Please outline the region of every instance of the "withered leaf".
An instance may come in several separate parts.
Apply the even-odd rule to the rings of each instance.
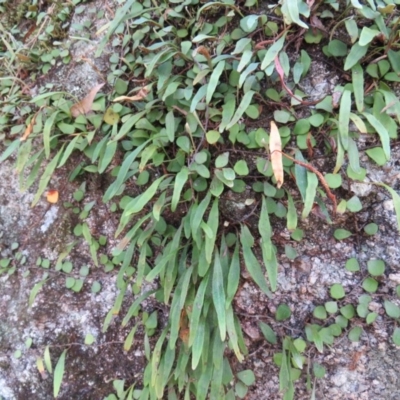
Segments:
[[[47,201],[54,204],[58,202],[59,196],[59,192],[56,190],[48,190],[46,194]]]
[[[280,188],[284,181],[283,169],[282,154],[282,147],[280,134],[277,126],[274,121],[271,121],[270,139],[269,144],[270,148],[271,160],[272,167],[277,184],[277,187]]]
[[[141,88],[140,88],[139,92],[135,95],[130,97],[128,96],[121,96],[114,99],[113,102],[119,102],[128,101],[130,102],[144,100],[142,99],[146,98],[149,92],[149,90],[146,86]]]
[[[37,116],[42,109],[44,107],[42,106],[34,115],[31,119],[27,127],[26,127],[25,131],[23,135],[20,139],[20,141],[25,141],[29,136],[32,132],[36,121]]]
[[[80,115],[89,113],[92,109],[94,99],[98,91],[103,87],[105,83],[101,83],[93,87],[85,97],[80,101],[72,106],[70,110],[73,117],[77,117]]]

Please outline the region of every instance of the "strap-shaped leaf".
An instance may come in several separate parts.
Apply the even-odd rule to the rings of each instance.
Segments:
[[[272,294],[270,290],[267,285],[267,283],[259,262],[255,256],[249,244],[254,241],[254,240],[247,226],[243,225],[242,224],[240,238],[242,246],[244,260],[247,269],[254,281],[267,296],[271,298]]]
[[[204,301],[204,298],[209,279],[210,274],[207,274],[205,278],[203,278],[199,286],[193,305],[193,309],[190,321],[189,347],[192,346],[195,338],[196,332],[198,328],[200,317],[202,313]]]
[[[363,114],[376,131],[380,137],[380,138],[382,145],[383,150],[385,154],[387,160],[390,160],[390,137],[388,131],[376,117],[369,113],[365,112]]]
[[[309,171],[307,171],[307,186],[305,199],[303,212],[302,213],[302,219],[307,218],[312,209],[314,202],[316,191],[318,184],[318,179],[317,175]]]
[[[349,128],[350,117],[351,105],[351,92],[348,90],[344,90],[341,99],[340,103],[339,118],[338,124],[339,134],[340,141],[344,149],[347,150],[348,146]]]
[[[261,64],[261,70],[265,70],[275,59],[275,58],[282,49],[285,41],[286,36],[286,32],[284,35],[271,45],[267,51]]]
[[[43,141],[45,152],[46,158],[48,159],[50,155],[50,142],[51,140],[50,135],[53,128],[53,126],[58,115],[60,111],[59,110],[54,112],[53,112],[47,120],[46,120],[43,131]]]
[[[226,309],[230,305],[236,293],[239,284],[240,276],[240,269],[239,246],[239,242],[236,242],[235,249],[232,255],[231,263],[229,269],[226,290],[227,294],[226,295]]]
[[[237,123],[250,104],[255,92],[251,90],[249,90],[243,97],[240,104],[235,113],[232,119],[226,127],[225,129],[227,130]]]
[[[64,150],[64,146],[62,146],[62,147],[47,166],[43,174],[40,179],[37,192],[35,195],[31,205],[32,207],[36,205],[38,202],[41,196],[45,190],[48,184],[61,156],[62,155]]]
[[[359,112],[363,112],[364,110],[364,73],[363,69],[359,63],[356,64],[356,65],[352,67],[352,80],[356,106]]]
[[[207,89],[206,99],[206,103],[209,104],[211,100],[216,88],[219,83],[219,80],[221,75],[225,68],[225,62],[224,60],[219,62],[213,71],[210,77],[209,83]]]
[[[66,348],[62,353],[56,365],[54,370],[53,389],[53,394],[54,398],[57,398],[60,390],[63,377],[65,368],[65,361],[67,350]]]
[[[226,318],[225,307],[226,301],[225,296],[224,283],[222,269],[218,251],[215,251],[214,263],[213,267],[212,290],[212,294],[214,306],[217,314],[218,324],[220,335],[221,341],[224,341],[226,336]]]
[[[178,203],[180,199],[183,187],[187,181],[189,176],[189,169],[185,166],[183,166],[176,176],[174,186],[173,194],[171,202],[171,211],[175,212]]]

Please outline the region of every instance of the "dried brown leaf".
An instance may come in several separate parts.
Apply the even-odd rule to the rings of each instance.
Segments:
[[[142,99],[146,98],[149,92],[149,89],[145,86],[140,89],[138,93],[134,96],[128,97],[130,96],[121,96],[114,99],[113,102],[119,102],[128,101],[130,102],[144,100]]]
[[[89,113],[92,109],[94,99],[97,93],[104,85],[104,83],[101,83],[92,88],[84,98],[80,101],[72,106],[70,110],[73,117],[77,117],[80,115]]]
[[[58,202],[59,196],[59,192],[56,190],[52,189],[47,191],[46,196],[48,202],[54,204]]]
[[[274,121],[271,121],[270,137],[269,146],[270,146],[271,160],[272,167],[277,184],[277,187],[280,188],[284,181],[283,169],[282,154],[282,147],[280,134],[277,126]]]
[[[43,107],[41,107],[35,114],[32,118],[27,126],[23,135],[20,139],[20,141],[25,141],[29,136],[32,133],[38,113],[40,112]]]

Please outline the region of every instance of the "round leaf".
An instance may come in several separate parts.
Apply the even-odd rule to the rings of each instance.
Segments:
[[[313,315],[315,318],[323,320],[327,318],[327,314],[326,310],[324,306],[318,306],[314,309],[313,314]]]
[[[370,293],[375,293],[378,287],[378,282],[374,279],[369,277],[364,280],[362,286],[364,290]]]
[[[357,196],[353,196],[352,198],[347,201],[347,207],[349,211],[354,212],[358,212],[362,209],[362,205],[361,202]]]
[[[210,131],[209,130],[206,134],[206,138],[208,143],[210,144],[214,144],[218,141],[220,137],[220,133],[218,131],[214,130]]]
[[[242,371],[237,374],[237,378],[243,382],[246,386],[251,386],[255,381],[255,376],[252,370],[245,370],[243,371]]]
[[[287,319],[290,318],[291,314],[291,311],[289,307],[285,304],[280,304],[277,309],[276,311],[275,318],[278,321],[282,321]]]
[[[358,342],[360,338],[362,332],[362,328],[358,326],[357,326],[353,328],[352,328],[349,333],[348,336],[350,341],[354,342]]]
[[[348,271],[353,272],[355,272],[360,270],[360,267],[357,259],[355,258],[351,258],[346,261],[346,263],[345,267]]]
[[[325,179],[328,184],[329,187],[334,189],[340,187],[342,183],[342,178],[341,176],[337,174],[332,174],[330,173],[325,175]]]
[[[241,160],[237,161],[234,167],[234,171],[237,172],[235,173],[241,176],[245,176],[248,175],[249,171],[247,164],[245,160]]]
[[[330,296],[335,299],[340,299],[344,297],[345,296],[345,292],[343,286],[340,284],[334,284],[330,289]]]
[[[375,223],[369,223],[371,224],[367,224],[364,228],[365,233],[371,236],[377,233],[378,229],[378,225]]]
[[[385,265],[384,261],[380,260],[370,260],[367,262],[368,272],[373,276],[379,276],[383,274],[385,270]]]

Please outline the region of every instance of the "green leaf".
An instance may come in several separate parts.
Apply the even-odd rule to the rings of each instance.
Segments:
[[[268,297],[272,296],[271,292],[267,285],[264,275],[262,271],[261,266],[254,254],[251,248],[254,243],[254,239],[246,225],[242,225],[241,228],[240,240],[242,245],[243,255],[246,267],[253,280]]]
[[[342,184],[342,179],[341,175],[328,173],[324,177],[329,187],[335,189],[341,186]]]
[[[56,111],[51,114],[49,118],[47,118],[44,126],[43,133],[43,141],[45,152],[46,158],[48,159],[50,155],[50,143],[51,139],[50,137],[53,126],[58,115],[60,111]]]
[[[304,167],[296,163],[295,166],[295,173],[296,183],[298,187],[303,200],[304,201],[305,201],[307,188],[307,169]],[[304,158],[300,150],[296,149],[295,155],[295,159],[302,162],[305,162]]]
[[[277,308],[275,315],[276,322],[277,321],[283,321],[291,317],[291,311],[289,307],[285,304],[280,304]]]
[[[288,204],[287,223],[287,229],[290,231],[294,231],[297,227],[298,218],[297,217],[297,212],[294,204],[293,197],[289,194],[291,193],[287,192]]]
[[[67,351],[67,349],[65,349],[62,353],[56,365],[54,370],[53,387],[53,394],[54,398],[57,398],[60,390],[64,373],[65,365],[65,359]]]
[[[207,264],[211,264],[212,259],[212,255],[217,237],[217,235],[219,224],[219,202],[218,198],[215,198],[211,209],[209,215],[207,222],[207,226],[211,229],[210,230],[211,235],[206,235],[205,240],[205,253]],[[199,272],[200,276],[204,276],[206,272],[201,270],[199,266]]]
[[[28,303],[28,307],[31,307],[38,293],[44,284],[47,280],[47,276],[45,274],[45,278],[34,285],[32,289],[31,290]]]
[[[100,159],[99,164],[98,171],[101,175],[104,172],[112,160],[114,156],[117,149],[117,142],[109,142],[106,147],[104,153]]]
[[[190,108],[190,112],[192,113],[195,111],[198,104],[201,100],[205,97],[208,90],[208,84],[201,86],[194,97],[193,97]]]
[[[370,27],[363,27],[360,35],[359,42],[358,42],[360,46],[365,46],[369,44],[374,38],[376,36],[380,33],[378,30],[369,28]]]
[[[351,236],[352,235],[350,231],[341,228],[334,230],[334,237],[338,240],[342,240],[347,238]]]
[[[390,158],[390,136],[387,130],[378,119],[376,119],[373,115],[366,112],[363,113],[363,114],[376,131],[380,137],[380,138],[382,145],[383,150],[388,161]]]
[[[111,37],[122,21],[129,15],[129,11],[131,7],[135,2],[135,0],[127,0],[123,7],[118,8],[115,16],[111,23],[107,33],[100,43],[96,51],[95,56],[97,58],[102,54],[104,47],[108,44]],[[134,16],[137,16],[136,12],[131,18]]]
[[[371,235],[371,236],[376,234],[379,228],[377,224],[375,223],[369,223],[371,224],[367,224],[364,228],[364,230],[367,235]]]
[[[206,133],[206,137],[207,141],[209,144],[213,144],[217,143],[220,137],[221,136],[219,132],[215,130],[211,130]]]
[[[352,67],[352,78],[353,88],[355,99],[355,101],[357,109],[360,113],[364,111],[364,74],[363,69],[360,64],[357,63],[357,64]]]
[[[327,318],[327,314],[326,310],[324,306],[317,306],[313,311],[313,316],[318,319],[322,319],[323,320]]]
[[[192,370],[195,370],[200,360],[200,358],[203,352],[204,346],[205,327],[205,323],[204,318],[200,318],[198,326],[196,330],[196,335],[193,343],[192,350]]]
[[[352,47],[347,57],[345,62],[344,69],[346,71],[350,69],[361,60],[362,56],[363,58],[367,52],[369,46],[368,45],[362,46],[357,41]]]
[[[214,264],[213,268],[212,289],[212,294],[214,306],[216,311],[221,341],[225,341],[226,333],[226,318],[225,307],[226,301],[225,296],[223,275],[218,251],[215,251]]]
[[[125,121],[125,117],[121,119],[123,119],[124,120],[122,125],[119,129],[116,135],[112,137],[112,141],[118,141],[125,137],[129,132],[131,132],[133,126],[145,115],[146,111],[141,111],[141,112],[128,116],[126,120]]]
[[[231,262],[229,269],[226,290],[227,291],[226,296],[226,309],[230,305],[236,293],[239,284],[240,276],[240,270],[239,247],[239,242],[236,242],[235,249],[232,255]]]
[[[180,199],[181,193],[184,186],[188,179],[189,175],[189,169],[185,166],[183,166],[176,176],[175,180],[173,193],[171,203],[171,211],[174,212]]]
[[[0,163],[6,160],[13,152],[19,148],[21,142],[20,139],[16,139],[10,144],[8,146],[0,157]]]
[[[380,147],[373,147],[375,148],[367,149],[366,151],[367,155],[373,160],[374,160],[377,165],[382,166],[386,164],[388,160],[387,159],[385,154],[382,148]]]
[[[312,209],[314,202],[315,197],[316,195],[316,191],[318,184],[318,179],[317,175],[309,171],[307,171],[307,187],[305,195],[304,208],[302,214],[302,219],[307,218]]]
[[[47,187],[48,184],[57,165],[60,158],[63,153],[64,146],[62,146],[62,147],[47,166],[41,177],[38,185],[38,189],[35,195],[31,205],[33,207],[37,204],[40,199],[41,196]]]
[[[331,286],[330,291],[330,296],[335,299],[340,299],[344,297],[345,296],[345,292],[343,286],[340,284],[335,284]]]
[[[355,258],[351,258],[346,261],[346,263],[345,267],[348,271],[352,272],[356,272],[360,270],[360,267],[357,259]]]
[[[211,274],[207,274],[201,281],[195,298],[193,304],[193,309],[192,314],[190,320],[189,346],[192,346],[194,341],[197,330],[199,325],[200,317],[203,311],[204,298],[208,283],[210,275]]]
[[[385,300],[384,303],[385,310],[388,316],[392,318],[396,319],[400,318],[400,307],[398,306],[394,303],[388,300]]]
[[[143,193],[130,201],[126,206],[124,210],[124,214],[129,215],[137,213],[141,211],[149,202],[153,197],[162,181],[167,177],[163,176],[154,181],[150,187]]]
[[[219,80],[221,75],[225,68],[225,61],[223,60],[217,64],[210,77],[209,83],[207,88],[206,99],[206,103],[209,104],[211,100],[216,88],[219,83]]]
[[[354,317],[355,315],[355,310],[353,305],[352,304],[348,304],[340,308],[340,312],[345,318],[350,319]]]
[[[261,321],[259,322],[259,326],[266,340],[270,343],[274,345],[275,344],[277,344],[277,337],[275,333],[269,325]]]
[[[335,39],[329,42],[328,47],[328,51],[332,56],[337,57],[342,57],[347,55],[347,45],[343,42],[339,40]]]
[[[364,280],[362,286],[364,290],[370,293],[375,293],[378,287],[378,282],[374,279],[369,277]]]
[[[358,342],[362,333],[362,328],[358,326],[352,328],[349,333],[348,336],[350,341],[354,342]]]
[[[308,25],[303,22],[300,18],[299,9],[299,2],[296,0],[285,0],[287,1],[283,2],[282,8],[282,12],[285,16],[285,11],[287,10],[290,17],[291,21],[295,23],[303,28],[308,29]]]
[[[325,308],[327,312],[331,314],[335,314],[336,313],[338,309],[337,302],[335,301],[329,301],[325,303]]]
[[[250,386],[254,384],[255,380],[255,376],[252,370],[245,370],[237,373],[237,378],[243,382],[246,386]]]
[[[219,127],[219,132],[221,133],[224,131],[231,120],[234,114],[236,105],[236,98],[234,97],[228,97],[225,103],[222,107],[222,118],[221,123]]]
[[[351,92],[348,90],[344,90],[341,98],[340,105],[339,116],[339,120],[338,127],[340,140],[343,147],[346,151],[348,147],[349,125],[350,120],[351,102]]]
[[[243,361],[244,357],[240,350],[238,343],[238,336],[236,330],[232,305],[229,305],[229,306],[226,311],[226,322],[227,330],[229,337],[229,341],[232,348],[239,362]]]
[[[53,371],[52,368],[51,356],[50,355],[49,346],[47,345],[44,351],[44,363],[48,372],[49,372],[51,375]]]
[[[275,41],[267,51],[262,62],[261,66],[261,70],[265,70],[275,59],[275,58],[282,49],[285,42],[286,34],[286,32],[282,37]]]
[[[385,264],[383,260],[369,260],[367,263],[368,272],[373,276],[379,276],[384,274],[385,268]]]
[[[397,326],[394,330],[392,337],[392,339],[394,343],[396,346],[400,346],[400,328],[398,327]]]
[[[132,152],[126,157],[121,166],[118,173],[117,178],[109,187],[106,191],[103,197],[103,202],[107,202],[118,193],[123,183],[127,176],[128,172],[136,158],[142,150],[146,147],[150,140],[148,140],[139,146]]]
[[[347,207],[349,211],[354,212],[358,212],[362,210],[362,204],[359,198],[360,197],[354,196],[348,200],[347,201]]]
[[[355,20],[356,19],[346,19],[345,22],[345,26],[348,33],[351,39],[352,44],[353,43],[357,40],[359,35],[359,31],[357,23]]]
[[[383,187],[387,190],[388,190],[392,197],[393,201],[394,208],[396,213],[398,229],[400,232],[400,197],[395,190],[388,186],[388,185],[382,183],[378,184]]]
[[[240,160],[235,163],[234,170],[236,173],[237,174],[241,176],[245,176],[249,174],[249,170],[247,164],[245,160]]]
[[[250,104],[255,93],[254,91],[250,90],[243,96],[243,97],[233,117],[226,127],[225,130],[229,130],[231,127],[237,123]]]
[[[168,138],[170,142],[173,142],[175,137],[175,120],[173,110],[172,110],[168,112],[165,118],[165,122],[166,132]]]
[[[313,372],[315,377],[320,379],[324,377],[326,372],[325,368],[321,365],[317,363],[313,363]]]

